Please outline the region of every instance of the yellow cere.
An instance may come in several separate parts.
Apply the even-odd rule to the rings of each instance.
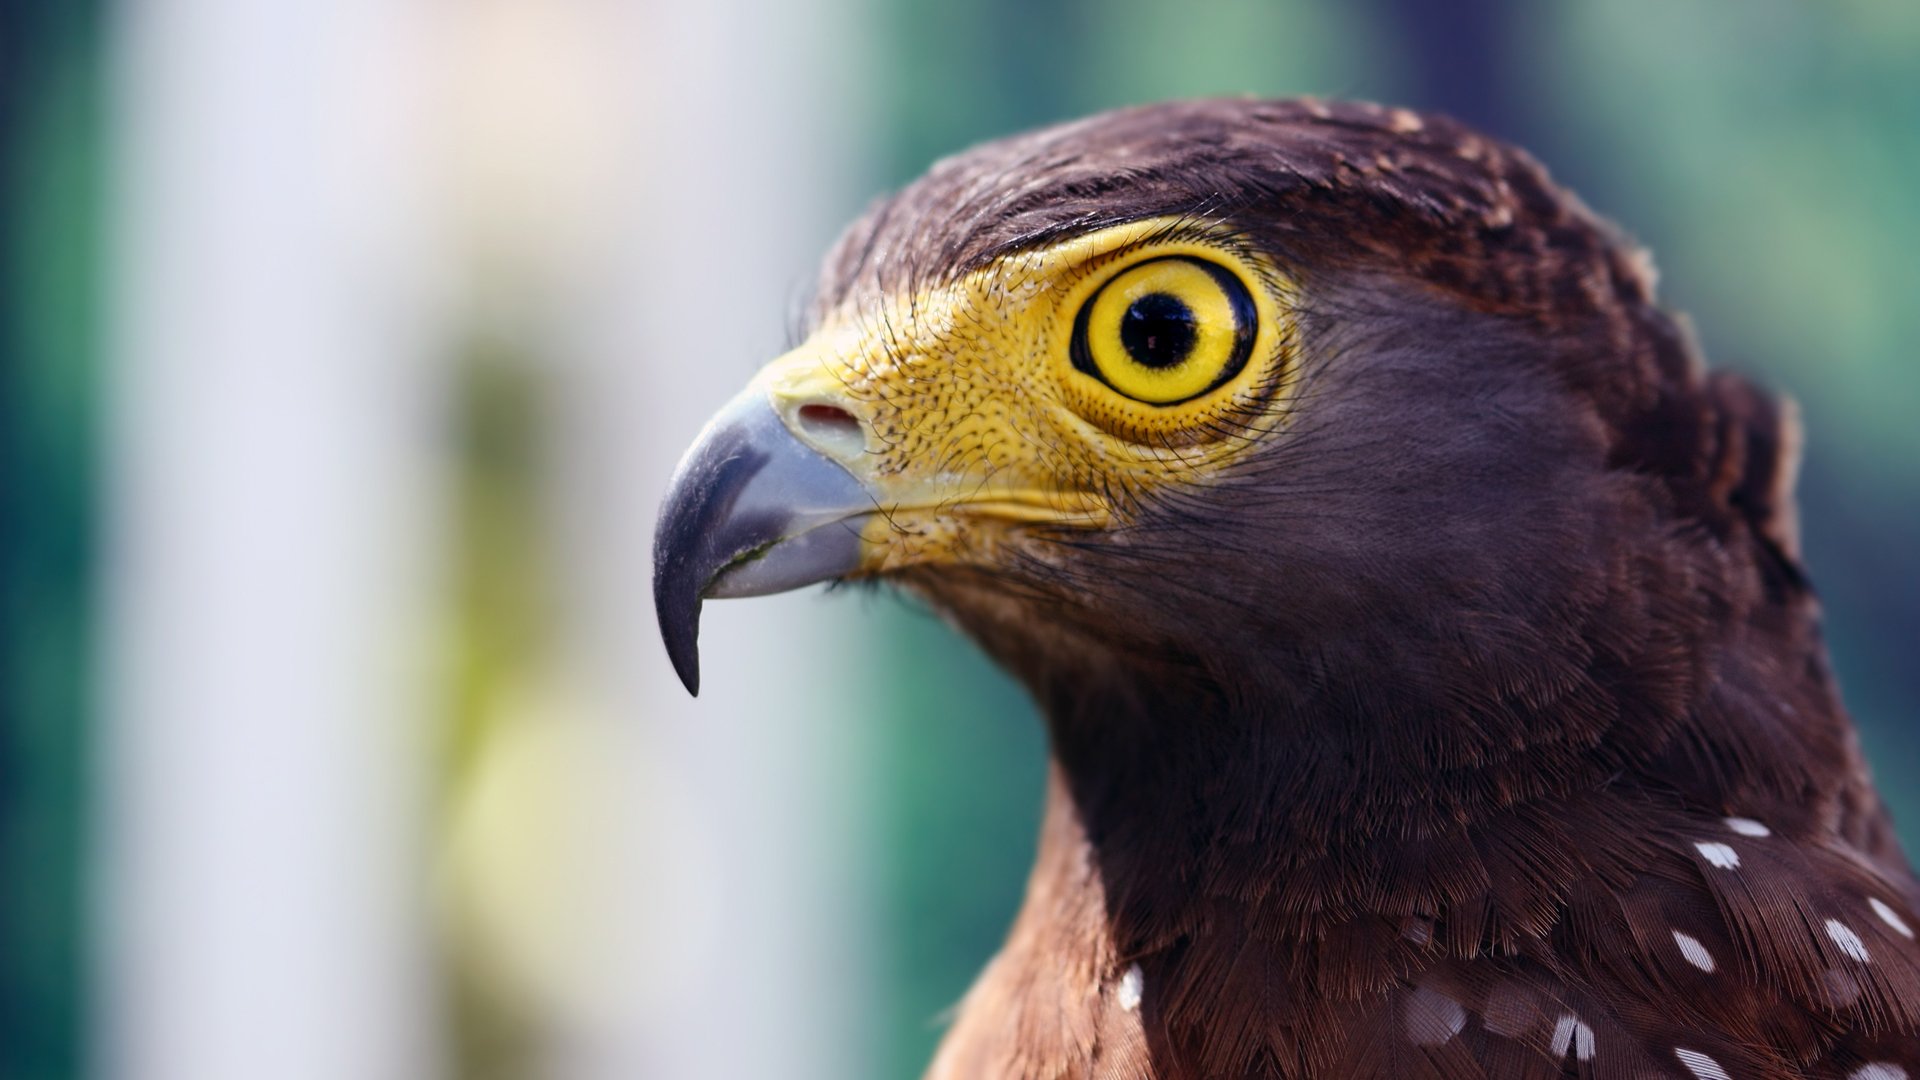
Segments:
[[[1295,288],[1276,267],[1229,236],[1162,219],[1103,229],[1048,248],[1028,250],[913,295],[854,296],[797,349],[770,364],[757,379],[795,434],[848,467],[875,496],[877,512],[863,528],[865,572],[883,572],[926,562],[991,562],[999,548],[1036,528],[1100,528],[1125,519],[1141,500],[1170,485],[1206,483],[1284,421],[1296,364]],[[1190,345],[1180,362],[1156,369],[1131,358],[1121,324],[1133,302],[1150,295],[1175,298],[1191,317]],[[859,421],[864,434],[823,430],[801,418],[807,406],[844,410]],[[1094,360],[1094,374],[1074,365],[1076,322],[1086,330],[1082,366]],[[1229,370],[1236,348],[1243,366]]]

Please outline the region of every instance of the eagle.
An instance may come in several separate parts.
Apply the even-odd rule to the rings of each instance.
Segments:
[[[700,434],[671,481],[654,549],[657,615],[675,669],[695,693],[701,600],[767,594],[822,581],[878,579],[923,599],[1026,686],[1045,718],[1052,760],[1036,864],[1010,936],[965,997],[927,1075],[934,1080],[1673,1077],[1679,1080],[1920,1079],[1920,895],[1837,692],[1799,542],[1793,491],[1801,437],[1792,403],[1706,365],[1685,320],[1658,305],[1651,259],[1519,149],[1441,116],[1363,103],[1231,99],[1133,107],[992,142],[944,160],[851,225],[824,260],[802,344],[769,364]]]

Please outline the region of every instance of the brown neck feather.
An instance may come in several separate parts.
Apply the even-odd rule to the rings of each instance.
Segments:
[[[1073,610],[1052,612],[1049,648],[1035,647],[1027,606],[946,580],[935,599],[1034,691],[1047,717],[1056,758],[1042,842],[1027,901],[1006,947],[970,998],[932,1076],[1079,1075],[1013,1068],[1009,1053],[1080,1062],[1098,1046],[1153,1062],[1140,1076],[1298,1075],[1314,1048],[1289,1043],[1288,1030],[1311,1033],[1432,964],[1435,956],[1513,955],[1548,935],[1578,889],[1620,889],[1664,856],[1657,848],[1680,816],[1760,815],[1784,829],[1832,833],[1898,861],[1822,660],[1811,597],[1769,586],[1764,567],[1729,568],[1695,540],[1661,540],[1670,549],[1621,558],[1556,630],[1457,613],[1439,625],[1400,622],[1346,642],[1293,647],[1265,632],[1236,654],[1229,639],[1203,659],[1164,645],[1118,653],[1089,643],[1115,635],[1073,632]],[[1137,963],[1147,991],[1140,1007],[1124,1008],[1120,982]]]

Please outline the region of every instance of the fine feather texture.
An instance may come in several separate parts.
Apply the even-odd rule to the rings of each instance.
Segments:
[[[1159,492],[1099,535],[1063,531],[996,567],[912,566],[896,574],[1028,684],[1047,715],[1056,761],[1038,865],[1009,943],[969,996],[930,1074],[933,1078],[1214,1078],[1920,1077],[1920,895],[1867,773],[1832,680],[1800,554],[1792,491],[1800,437],[1793,409],[1732,375],[1707,373],[1684,326],[1656,306],[1649,261],[1522,153],[1437,116],[1342,103],[1209,101],[1126,110],[992,144],[946,161],[851,228],[824,267],[815,318],[850,311],[1064,237],[1139,218],[1182,215],[1248,238],[1302,284],[1298,413],[1226,479]]]

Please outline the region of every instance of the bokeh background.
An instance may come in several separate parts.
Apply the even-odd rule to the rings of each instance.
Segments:
[[[1920,839],[1920,366],[1920,6],[1909,0],[1280,0],[974,0],[711,0],[7,0],[0,26],[0,1080],[99,1076],[219,1079],[913,1077],[1016,906],[1039,808],[1045,746],[1028,703],[960,639],[897,599],[842,593],[709,606],[704,697],[686,700],[656,645],[647,580],[651,518],[673,461],[709,411],[782,347],[819,250],[866,201],[972,141],[1122,103],[1213,93],[1346,95],[1447,110],[1524,144],[1657,251],[1669,302],[1692,313],[1711,357],[1760,374],[1803,402],[1812,439],[1803,483],[1806,541],[1850,704],[1910,844]]]

